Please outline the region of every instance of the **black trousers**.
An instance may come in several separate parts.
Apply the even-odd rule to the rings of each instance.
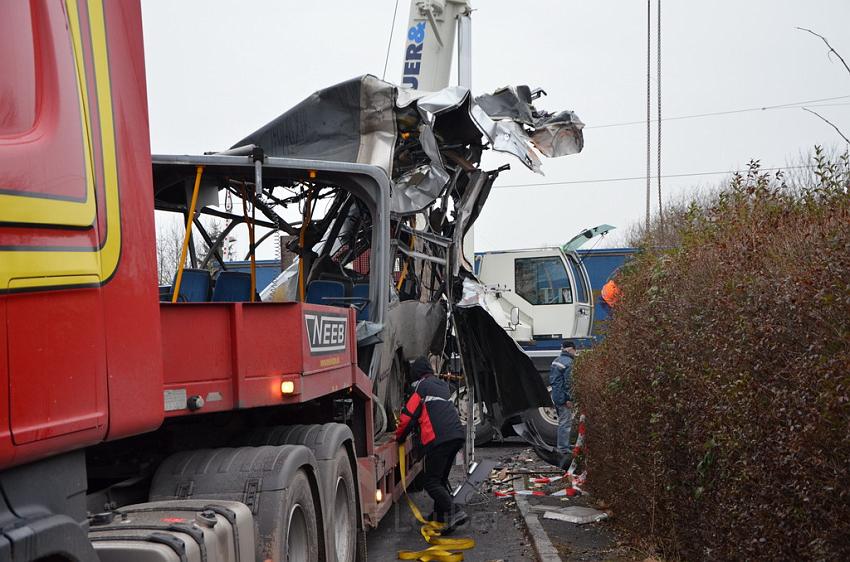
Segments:
[[[434,446],[426,452],[424,467],[424,489],[434,501],[434,514],[437,520],[443,522],[447,521],[452,509],[452,497],[449,490],[448,477],[456,455],[463,447],[464,439],[455,439]]]

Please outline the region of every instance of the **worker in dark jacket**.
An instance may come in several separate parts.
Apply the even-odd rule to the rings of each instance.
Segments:
[[[447,534],[468,519],[466,513],[459,509],[453,509],[448,478],[455,457],[464,445],[465,433],[454,404],[450,400],[450,388],[447,382],[435,376],[427,358],[421,357],[414,361],[411,368],[411,377],[414,391],[401,412],[395,438],[402,444],[409,433],[416,427],[425,453],[424,472],[424,488],[434,501],[433,520],[444,523],[443,534]]]
[[[550,369],[549,380],[551,387],[551,397],[557,411],[558,420],[557,441],[557,451],[566,454],[569,450],[569,443],[572,421],[571,380],[572,367],[576,351],[574,342],[570,340],[563,340],[561,354],[553,362]]]

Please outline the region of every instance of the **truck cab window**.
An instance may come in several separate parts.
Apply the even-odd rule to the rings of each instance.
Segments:
[[[581,272],[575,259],[570,255],[568,258],[569,267],[576,282],[576,296],[577,302],[586,304],[590,302],[588,297],[589,293],[587,286],[585,284],[585,279]]]
[[[569,304],[573,302],[572,287],[566,270],[560,258],[556,256],[540,258],[521,258],[515,260],[515,292],[521,297],[533,305],[562,304]]]

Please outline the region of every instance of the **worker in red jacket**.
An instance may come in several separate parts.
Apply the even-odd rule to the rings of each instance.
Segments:
[[[430,364],[424,356],[413,361],[410,372],[414,391],[401,412],[396,433],[397,442],[403,443],[409,433],[416,428],[425,453],[424,472],[424,488],[434,501],[434,511],[429,519],[444,523],[442,534],[448,534],[469,518],[462,509],[453,509],[448,478],[454,459],[465,443],[465,431],[460,421],[456,407],[450,400],[451,391],[447,382],[435,376]]]

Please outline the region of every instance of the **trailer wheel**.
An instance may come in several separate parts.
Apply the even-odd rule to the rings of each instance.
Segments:
[[[406,376],[406,370],[403,365],[398,353],[394,357],[389,376],[389,380],[387,386],[387,392],[384,405],[385,405],[386,427],[388,431],[392,431],[396,429],[396,423],[394,414],[400,411],[404,403],[404,391]]]
[[[303,470],[297,470],[286,495],[286,502],[283,514],[287,519],[284,524],[279,527],[283,532],[280,543],[282,548],[281,559],[290,562],[318,562],[319,554],[318,548],[319,542],[316,508],[307,475]]]
[[[373,412],[374,434],[376,437],[387,430],[387,415],[383,405],[380,402],[377,397],[373,396]]]
[[[331,492],[330,504],[332,512],[332,518],[331,522],[337,562],[354,562],[356,553],[357,533],[357,518],[355,487],[353,474],[346,449],[342,446],[334,457],[334,475],[332,481],[333,488]]]
[[[473,418],[475,425],[475,445],[478,446],[488,443],[494,438],[495,431],[489,420],[483,418],[480,408],[480,404],[476,404],[473,409]],[[451,395],[450,400],[457,403],[459,417],[462,425],[467,426],[467,412],[468,412],[466,387],[460,387]]]

